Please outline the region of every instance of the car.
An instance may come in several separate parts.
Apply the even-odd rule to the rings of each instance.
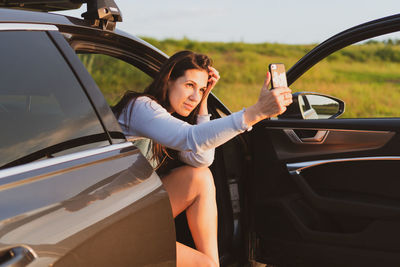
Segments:
[[[116,24],[122,19],[118,8],[112,0],[87,1],[88,10],[81,19],[45,12],[79,7],[84,1],[61,0],[25,1],[0,1],[0,52],[1,56],[0,115],[2,126],[0,135],[0,266],[176,266],[175,240],[191,245],[192,241],[183,217],[173,219],[168,197],[160,179],[140,152],[123,133],[104,96],[113,97],[113,89],[118,83],[118,72],[106,62],[130,65],[133,90],[139,90],[155,76],[167,55],[141,39],[115,29]],[[215,160],[211,167],[216,187],[219,218],[218,236],[221,265],[332,266],[398,266],[400,262],[399,240],[400,186],[397,174],[400,150],[398,118],[337,118],[345,113],[345,103],[336,97],[300,89],[293,96],[294,102],[282,116],[259,122],[251,131],[243,133],[216,149]],[[318,68],[318,63],[335,52],[360,41],[400,30],[400,14],[359,25],[336,35],[313,49],[288,70],[287,79],[290,86],[296,87],[310,68]],[[209,99],[209,110],[214,119],[232,113],[213,93]],[[114,75],[110,81],[102,82],[106,72]],[[102,58],[104,64],[92,64],[96,58]]]

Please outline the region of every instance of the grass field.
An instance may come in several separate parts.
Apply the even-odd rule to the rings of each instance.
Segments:
[[[290,87],[295,91],[310,91],[324,93],[337,97],[345,101],[346,105],[346,111],[343,117],[383,117],[400,116],[400,45],[398,41],[374,42],[354,45],[331,55],[311,69]],[[207,54],[213,59],[214,65],[220,72],[221,78],[213,92],[222,100],[225,105],[233,111],[239,110],[254,103],[257,99],[269,63],[278,62],[284,63],[288,69],[316,45],[290,45],[265,43],[259,44],[207,42],[198,42],[186,39],[180,40],[167,39],[162,41],[144,37],[148,42],[170,55],[178,51],[185,49]],[[115,104],[125,89],[143,90],[152,79],[121,62],[105,57],[93,57],[81,55],[82,60],[92,74],[111,105]]]

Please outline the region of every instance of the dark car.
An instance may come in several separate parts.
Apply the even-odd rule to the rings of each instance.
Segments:
[[[27,11],[22,9],[46,11],[76,8],[84,1],[0,1],[0,30],[1,79],[0,92],[0,266],[175,266],[175,239],[190,245],[192,241],[183,218],[173,219],[168,197],[159,178],[139,151],[123,133],[103,95],[112,95],[112,84],[97,86],[104,73],[114,73],[109,64],[92,66],[95,57],[130,65],[134,84],[138,91],[155,76],[167,55],[142,40],[115,29],[115,24],[122,19],[118,7],[110,0],[88,1],[88,10],[81,19],[43,12]],[[221,266],[273,264],[279,266],[400,266],[400,183],[397,173],[400,151],[399,135],[400,119],[394,118],[334,119],[344,112],[344,102],[338,99],[317,93],[294,93],[294,102],[285,114],[276,119],[260,121],[251,131],[240,135],[218,148],[211,168],[215,180],[219,218],[218,240]],[[400,14],[354,27],[335,36],[313,49],[287,72],[288,83],[295,86],[307,70],[339,49],[376,36],[400,30]],[[231,112],[213,95],[209,98],[209,111],[215,119]]]

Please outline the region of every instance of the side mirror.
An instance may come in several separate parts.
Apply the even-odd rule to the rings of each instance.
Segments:
[[[297,92],[292,95],[293,99],[293,103],[288,107],[286,112],[279,116],[279,118],[294,119],[327,119],[334,118],[338,117],[344,113],[345,107],[345,103],[341,100],[330,96],[317,93],[309,92]]]

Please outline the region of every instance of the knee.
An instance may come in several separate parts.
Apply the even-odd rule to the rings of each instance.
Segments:
[[[208,192],[214,194],[215,194],[215,186],[213,176],[209,168],[205,167],[200,167],[202,168],[193,168],[192,171],[192,176],[197,188],[204,192]]]

